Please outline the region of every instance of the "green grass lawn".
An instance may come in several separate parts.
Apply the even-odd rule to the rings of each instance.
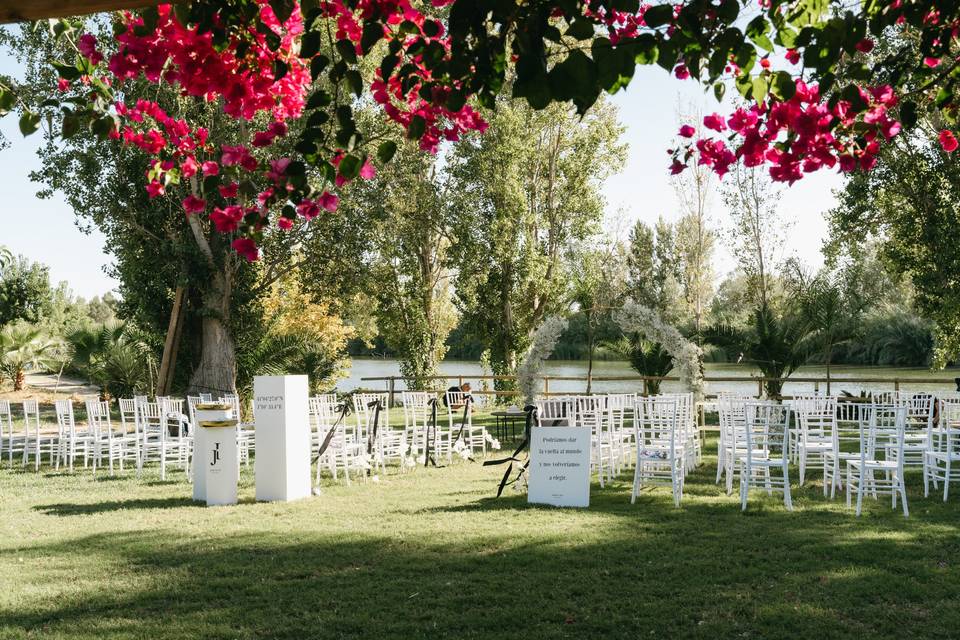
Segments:
[[[817,477],[795,493],[795,512],[786,512],[779,497],[755,496],[746,514],[714,484],[714,458],[689,478],[682,508],[674,508],[667,488],[654,489],[630,505],[628,476],[602,490],[595,484],[589,510],[531,508],[515,493],[493,498],[501,470],[468,463],[383,478],[378,483],[326,484],[320,497],[289,504],[255,503],[252,472],[241,475],[241,505],[211,509],[194,505],[181,472],[165,483],[152,476],[137,480],[130,471],[120,477],[0,469],[0,637],[5,638],[676,638],[859,638],[956,637],[960,630],[960,498],[946,505],[938,498],[922,499],[920,475],[911,476],[911,517],[907,520],[886,501],[869,501],[859,520],[841,502],[823,499]]]

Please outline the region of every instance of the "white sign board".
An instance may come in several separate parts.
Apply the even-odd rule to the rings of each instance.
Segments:
[[[205,433],[204,440],[206,451],[195,451],[195,455],[200,454],[199,459],[195,459],[194,464],[202,466],[205,479],[206,504],[210,506],[236,504],[238,496],[238,475],[239,471],[237,451],[237,430],[236,426],[224,427],[213,427],[201,426],[199,430]]]
[[[533,427],[530,446],[531,456],[528,485],[528,503],[570,507],[589,507],[591,432],[590,427]]]
[[[308,378],[303,375],[285,376],[256,376],[254,382],[255,462],[256,499],[263,501],[289,501],[309,497],[311,493],[311,438],[308,399]]]

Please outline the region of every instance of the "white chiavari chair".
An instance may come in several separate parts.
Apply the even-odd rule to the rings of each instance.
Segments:
[[[744,408],[745,420],[742,431],[736,430],[733,437],[738,441],[742,441],[743,447],[734,447],[742,452],[738,454],[740,485],[741,509],[746,511],[749,493],[751,487],[764,490],[770,495],[775,491],[783,492],[785,508],[792,511],[792,503],[788,468],[789,462],[788,456],[790,411],[788,407],[777,402],[746,402]],[[779,475],[773,474],[774,469],[778,471]]]
[[[447,391],[445,395],[447,415],[447,427],[454,443],[459,439],[463,444],[463,450],[467,456],[472,451],[478,451],[485,454],[487,445],[486,430],[481,426],[473,424],[473,396],[469,392],[457,391]]]
[[[364,444],[367,455],[372,455],[374,464],[384,470],[387,463],[396,462],[402,470],[407,467],[408,452],[409,448],[405,430],[393,428],[390,423],[389,394],[383,393],[355,393],[352,398],[359,431],[367,434],[367,440]]]
[[[74,469],[76,458],[82,454],[83,466],[87,468],[93,449],[93,436],[91,432],[89,422],[86,427],[78,427],[75,418],[72,400],[55,400],[55,410],[58,427],[56,466],[57,470],[64,463],[71,473]]]
[[[58,439],[56,435],[42,432],[40,418],[39,405],[37,400],[25,400],[22,404],[24,417],[23,456],[22,466],[27,467],[31,454],[33,454],[34,466],[38,472],[43,452],[47,453],[52,464],[57,453]]]
[[[552,396],[545,398],[536,400],[538,426],[573,426],[576,422],[575,416],[576,412],[576,404],[574,398],[559,396]]]
[[[901,405],[873,403],[868,407],[866,419],[861,421],[859,428],[859,450],[857,458],[846,460],[846,506],[851,507],[852,497],[856,492],[856,516],[861,515],[863,495],[868,492],[875,497],[879,495],[891,495],[893,509],[897,507],[897,498],[901,498],[904,517],[909,515],[903,475],[903,447],[907,408]]]
[[[612,480],[619,471],[620,464],[615,452],[608,412],[607,396],[578,396],[576,400],[576,426],[591,428],[591,466],[597,471],[600,486],[604,487],[607,480]]]
[[[944,483],[943,500],[948,501],[950,483],[960,481],[960,399],[940,399],[939,404],[938,427],[931,432],[928,449],[925,453],[923,469],[924,479],[924,496],[929,496],[929,486],[932,482],[937,489],[940,482]]]
[[[680,414],[677,397],[650,396],[637,398],[635,423],[636,433],[636,459],[631,497],[631,503],[635,502],[637,496],[644,485],[666,485],[671,487],[674,504],[679,507],[682,499],[684,482],[684,454],[682,445],[678,442]]]
[[[803,485],[808,465],[815,464],[823,467],[825,476],[836,467],[829,465],[838,465],[837,459],[839,452],[835,443],[836,433],[836,409],[837,401],[836,396],[812,395],[797,397],[793,403],[797,416],[797,425],[798,435],[796,440],[799,483]],[[824,495],[828,494],[828,479],[824,477]]]
[[[0,400],[0,463],[6,455],[9,464],[12,468],[14,453],[23,453],[23,441],[22,437],[15,434],[14,429],[10,401],[6,400]]]
[[[403,391],[400,396],[403,407],[406,436],[411,448],[411,453],[415,458],[426,455],[427,437],[431,437],[431,455],[439,455],[440,451],[436,444],[439,438],[430,433],[432,417],[432,394],[420,391]]]

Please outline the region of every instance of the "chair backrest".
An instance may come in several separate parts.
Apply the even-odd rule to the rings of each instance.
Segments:
[[[58,425],[61,434],[66,433],[74,433],[76,430],[72,400],[61,399],[55,401],[55,412]]]
[[[445,395],[448,420],[452,423],[455,418],[459,416],[462,417],[466,412],[466,421],[468,425],[472,425],[472,411],[465,411],[465,406],[473,402],[473,397],[470,392],[456,391],[451,391],[447,390]]]
[[[90,430],[97,435],[112,437],[112,426],[111,422],[109,401],[101,401],[98,399],[86,399],[85,404],[87,415],[87,422]]]
[[[335,393],[327,393],[325,394],[318,394],[312,397],[322,399],[332,404],[336,405],[339,401],[338,395]]]
[[[9,400],[0,400],[0,438],[8,437],[12,436],[13,429],[12,414]]]
[[[738,430],[735,437],[742,437],[744,446],[748,459],[752,460],[755,452],[763,452],[767,454],[774,451],[784,455],[789,427],[789,420],[790,412],[788,407],[779,403],[767,401],[753,401],[745,403],[744,408],[745,419],[742,431]]]
[[[667,396],[647,396],[637,398],[635,425],[638,454],[642,453],[646,448],[653,446],[666,447],[667,454],[670,459],[676,458],[677,449],[680,442],[677,436],[678,424],[680,414],[677,397]]]
[[[30,400],[24,400],[22,404],[24,419],[25,430],[29,431],[32,426],[36,434],[39,433],[40,423],[39,405],[37,400],[32,399]]]
[[[132,425],[137,432],[137,421],[136,402],[134,398],[127,399],[121,398],[118,401],[122,432],[126,434],[130,431],[129,427]]]
[[[218,399],[221,404],[227,404],[231,406],[234,419],[239,421],[241,418],[241,406],[239,396],[235,394],[226,394]]]
[[[543,427],[546,422],[551,426],[572,426],[575,422],[575,400],[569,397],[559,396],[550,396],[536,401],[538,424]]]
[[[873,403],[868,408],[866,419],[860,422],[859,429],[860,460],[862,465],[868,461],[881,459],[878,454],[893,450],[898,466],[902,467],[903,459],[904,434],[907,415],[907,407],[902,405]]]
[[[801,438],[816,437],[827,437],[834,438],[836,434],[837,410],[837,396],[813,395],[815,396],[802,396],[795,399],[793,405],[796,411]]]

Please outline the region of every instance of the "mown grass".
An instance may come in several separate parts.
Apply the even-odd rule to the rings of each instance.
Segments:
[[[713,483],[713,458],[689,478],[682,508],[674,509],[667,489],[654,489],[629,505],[629,477],[592,492],[592,505],[586,511],[531,507],[516,493],[493,497],[502,468],[469,463],[382,478],[379,483],[325,484],[322,496],[291,504],[255,503],[252,473],[242,473],[240,505],[210,509],[194,505],[180,473],[165,483],[150,474],[139,480],[130,473],[116,477],[0,469],[0,637],[5,638],[628,638],[861,638],[956,637],[960,625],[960,502],[920,497],[920,477],[911,477],[911,518],[905,519],[886,502],[869,501],[859,520],[841,502],[823,499],[817,478],[795,491],[795,512],[786,513],[779,498],[756,495],[746,514]]]

